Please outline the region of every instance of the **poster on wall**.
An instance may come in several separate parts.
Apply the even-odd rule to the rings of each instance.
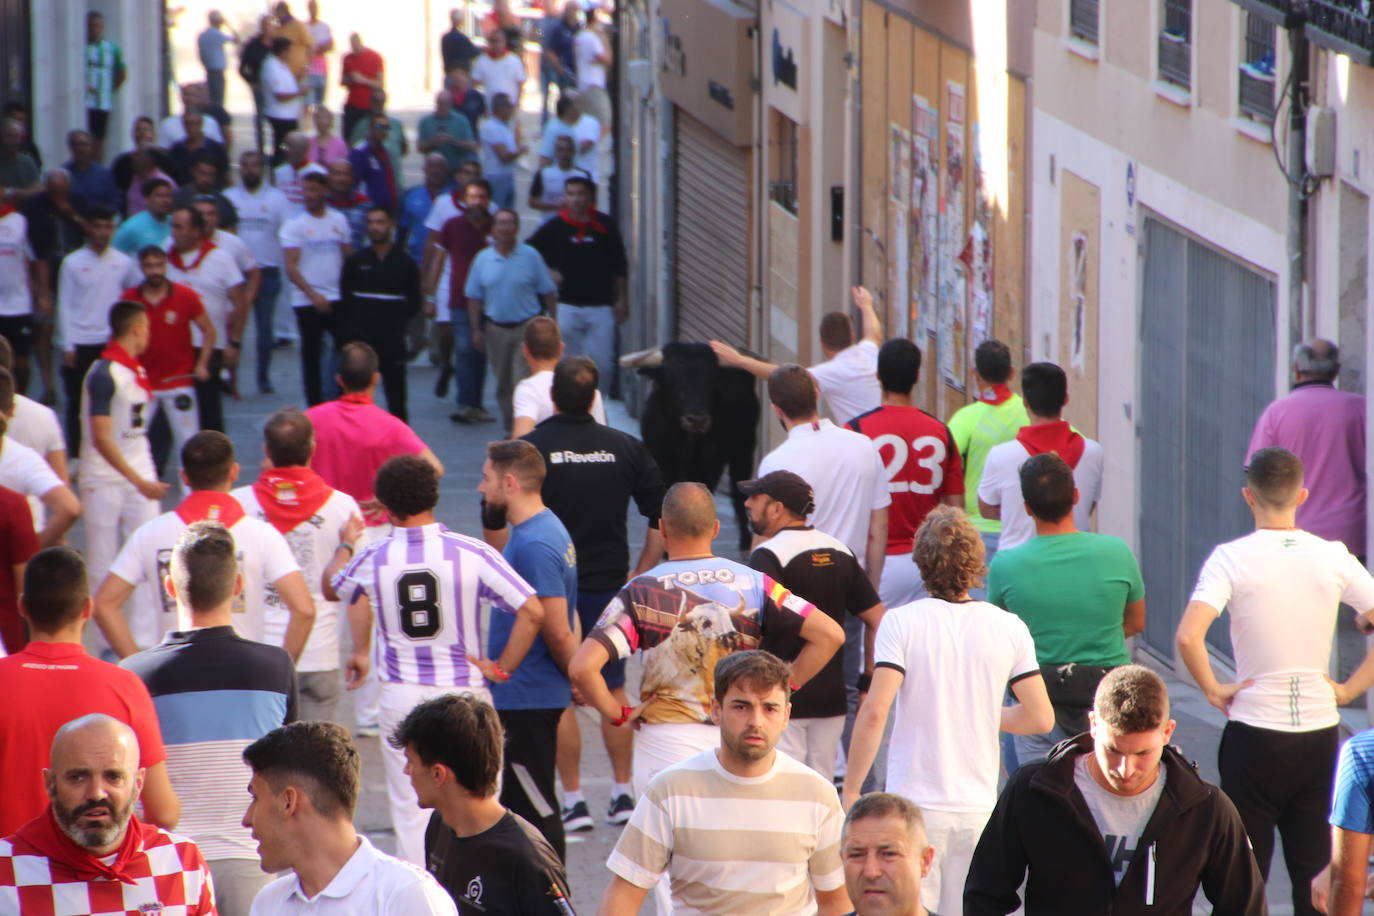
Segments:
[[[965,143],[965,86],[954,81],[946,81],[945,157],[940,205],[938,299],[939,373],[945,384],[960,392],[964,391],[967,377],[966,316],[968,276],[960,257],[966,245],[965,231],[966,150]]]
[[[913,234],[911,309],[913,334],[922,339],[937,332],[936,314],[938,265],[936,246],[939,219],[938,156],[938,115],[925,96],[913,95],[911,168],[912,188],[911,199]]]
[[[983,167],[980,125],[973,124],[973,161],[974,217],[964,255],[970,278],[968,357],[971,363],[975,348],[992,334],[993,280],[994,276],[991,228],[992,208],[988,185]]]
[[[911,234],[908,230],[911,218],[911,205],[907,198],[911,185],[911,134],[893,121],[890,126],[889,184],[888,283],[887,287],[890,292],[886,317],[889,334],[896,336],[910,335],[911,331],[907,316],[910,294]]]
[[[1086,235],[1077,232],[1072,238],[1069,254],[1070,264],[1069,302],[1072,325],[1070,363],[1071,368],[1081,373],[1085,370],[1086,330],[1086,311],[1085,307],[1087,252],[1088,245]]]

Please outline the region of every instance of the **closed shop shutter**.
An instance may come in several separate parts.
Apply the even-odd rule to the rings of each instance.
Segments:
[[[675,255],[676,341],[705,341],[715,337],[741,347],[749,345],[749,256],[748,215],[750,206],[749,151],[732,145],[682,109],[675,106]]]

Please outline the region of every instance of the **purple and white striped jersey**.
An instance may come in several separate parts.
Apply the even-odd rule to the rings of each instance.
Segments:
[[[468,663],[468,654],[481,655],[487,642],[487,618],[491,607],[512,615],[535,591],[511,568],[498,551],[479,540],[452,531],[439,523],[411,528],[396,528],[391,535],[368,546],[331,581],[336,592],[352,603],[359,591],[366,593],[373,607],[380,681],[394,683],[483,688],[488,685],[480,670]]]

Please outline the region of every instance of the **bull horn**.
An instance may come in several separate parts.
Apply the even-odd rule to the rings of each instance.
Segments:
[[[653,367],[660,366],[663,361],[663,354],[661,346],[622,355],[619,360],[620,367],[628,369],[644,367]]]

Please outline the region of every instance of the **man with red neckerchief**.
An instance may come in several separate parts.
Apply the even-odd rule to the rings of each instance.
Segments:
[[[264,427],[264,462],[257,482],[231,491],[249,516],[267,522],[285,537],[296,560],[300,564],[316,610],[315,624],[296,666],[298,677],[299,719],[306,721],[332,721],[343,686],[339,671],[338,602],[326,600],[320,583],[357,552],[364,527],[357,502],[350,495],[329,486],[309,465],[315,450],[314,428],[307,416],[298,409],[288,407],[271,414]],[[268,642],[280,643],[289,615],[269,591]]]
[[[596,184],[588,178],[573,176],[564,182],[565,206],[526,240],[543,256],[558,285],[557,318],[568,356],[588,356],[596,363],[604,396],[613,376],[615,326],[627,320],[627,261],[624,243],[615,223],[609,215],[595,209]]]
[[[173,448],[179,453],[185,442],[200,429],[195,383],[210,378],[210,362],[217,340],[215,328],[198,294],[188,286],[168,280],[167,252],[151,244],[138,252],[138,262],[143,275],[143,283],[124,291],[121,299],[144,304],[149,322],[149,343],[141,358],[152,390],[152,399],[145,419],[149,426],[159,410],[165,412],[172,432]],[[193,325],[201,331],[202,339],[198,348],[193,342],[191,329]],[[158,453],[154,465],[161,466],[165,461],[165,454]]]
[[[182,480],[191,491],[176,508],[140,526],[125,543],[95,595],[95,620],[114,651],[122,658],[160,642],[165,633],[187,629],[191,622],[179,615],[175,600],[161,587],[170,569],[171,555],[181,531],[196,521],[218,521],[228,528],[236,543],[243,587],[233,604],[233,627],[244,639],[280,645],[297,661],[303,653],[316,613],[309,589],[286,541],[274,526],[248,515],[229,491],[239,472],[231,441],[222,433],[204,430],[191,438],[181,450]],[[269,619],[284,606],[287,619],[274,642],[269,636]],[[139,600],[128,604],[126,621],[125,604],[139,587],[146,589]]]
[[[82,384],[81,413],[83,433],[80,454],[79,488],[88,512],[86,520],[86,555],[92,588],[103,579],[122,543],[140,526],[157,515],[159,502],[169,487],[158,480],[146,434],[152,398],[151,384],[139,357],[148,349],[150,334],[150,321],[142,304],[122,301],[111,306],[108,319],[112,335],[104,350],[88,371]]]
[[[116,913],[158,913],[167,916],[216,916],[210,871],[198,847],[190,840],[141,821],[132,812],[145,778],[145,770],[139,766],[139,742],[132,728],[105,714],[92,714],[67,722],[57,733],[43,778],[51,804],[43,813],[0,842],[0,912],[31,914],[61,913],[76,916],[101,916]]]

